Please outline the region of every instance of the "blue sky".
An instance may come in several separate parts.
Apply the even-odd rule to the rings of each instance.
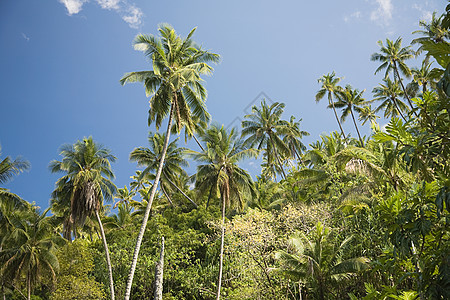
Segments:
[[[48,165],[52,159],[60,159],[58,150],[60,146],[92,135],[95,140],[109,148],[118,159],[113,168],[116,174],[115,183],[120,187],[129,183],[129,178],[136,169],[136,165],[128,161],[129,154],[135,147],[147,145],[147,122],[148,102],[141,84],[132,84],[122,87],[118,81],[125,72],[151,69],[150,65],[141,53],[132,49],[132,41],[139,32],[156,34],[157,24],[171,23],[180,35],[185,35],[194,27],[198,27],[193,39],[208,49],[221,55],[222,60],[211,77],[205,78],[209,95],[207,106],[214,120],[227,125],[242,118],[248,105],[263,92],[272,100],[286,103],[285,117],[292,115],[302,119],[302,128],[312,134],[303,141],[307,144],[317,139],[320,134],[338,130],[332,111],[326,108],[326,102],[315,104],[314,97],[319,87],[317,80],[321,75],[334,71],[348,83],[361,90],[366,88],[365,97],[371,99],[371,91],[381,80],[381,75],[373,75],[378,63],[370,62],[370,55],[378,50],[377,40],[403,38],[405,46],[414,38],[411,32],[418,29],[419,20],[429,20],[433,11],[443,12],[447,1],[379,0],[304,1],[183,1],[113,0],[50,0],[42,1],[6,0],[0,2],[0,88],[1,94],[0,143],[2,147],[2,158],[8,155],[14,158],[20,155],[31,162],[32,168],[6,185],[12,191],[44,208],[48,206],[50,194],[59,175],[49,174]],[[356,136],[349,119],[344,125],[344,130]],[[255,172],[258,167],[250,163],[248,169]],[[410,61],[409,66],[418,66],[420,61]],[[195,143],[187,145],[195,150]],[[370,133],[367,126],[362,132]]]

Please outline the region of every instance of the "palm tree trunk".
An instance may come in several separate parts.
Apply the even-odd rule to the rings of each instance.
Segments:
[[[114,286],[112,268],[109,254],[109,250],[108,248],[104,231],[102,223],[99,215],[98,210],[95,210],[95,213],[97,220],[99,224],[103,245],[105,249],[106,262],[107,264],[109,276],[109,282],[111,297],[112,300],[116,299],[115,298]]]
[[[27,300],[31,300],[31,276],[30,271],[28,271],[27,278]]]
[[[164,259],[164,237],[162,237],[160,254],[160,258],[159,261],[156,266],[155,271],[155,285],[154,300],[162,300],[163,284],[163,279]]]
[[[202,151],[206,151],[204,149],[194,134],[192,135],[198,145],[201,149]]]
[[[345,134],[342,127],[341,123],[339,119],[335,108],[334,101],[331,101],[333,100],[329,98],[329,101],[332,105],[335,116],[336,119],[340,128],[342,135],[343,138],[345,138]]]
[[[352,110],[350,110],[354,124],[357,131],[358,136],[362,147],[364,148],[364,144],[360,134],[359,129],[358,130],[357,124],[355,120],[354,115]]]
[[[222,196],[223,200],[222,207],[222,212],[221,237],[220,257],[219,268],[218,288],[217,291],[216,300],[220,300],[220,294],[222,278],[223,262],[224,239],[225,227],[225,198],[226,197]]]
[[[286,175],[280,160],[277,153],[275,146],[275,145],[271,136],[269,134],[270,139],[274,152],[276,159],[281,169],[283,177],[285,178],[283,179],[286,179]]]
[[[171,205],[172,206],[174,206],[172,201],[171,200],[171,199],[163,187],[162,183],[161,185],[161,189],[163,193]]]
[[[395,103],[395,99],[391,99],[391,100],[396,108],[398,112],[404,121],[407,122],[406,118],[404,116],[398,106],[396,102]]]
[[[396,62],[394,60],[394,69],[397,77],[399,81],[404,92],[406,98],[412,110],[416,117],[418,117],[417,113],[414,110],[414,106],[413,106],[408,94],[407,93],[401,78],[398,71]]]
[[[172,103],[167,128],[166,137],[163,148],[155,180],[151,190],[151,192],[143,219],[139,233],[137,239],[132,262],[130,267],[124,299],[129,300],[131,293],[131,288],[136,267],[141,244],[144,235],[153,201],[161,175],[164,162],[169,142],[171,126],[172,126],[174,110],[174,103],[177,101],[176,94],[174,95],[175,99]]]
[[[165,172],[163,172],[164,178],[172,185],[187,199],[197,208],[198,208],[198,205],[188,196],[174,183],[171,181]]]

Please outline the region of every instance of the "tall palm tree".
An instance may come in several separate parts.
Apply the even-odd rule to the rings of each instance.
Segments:
[[[83,226],[87,217],[94,214],[98,222],[105,252],[106,260],[108,266],[110,286],[111,298],[115,298],[112,270],[107,243],[103,227],[99,213],[102,209],[104,200],[111,201],[116,190],[116,185],[111,181],[114,177],[110,163],[115,161],[116,158],[111,154],[109,150],[98,144],[90,137],[77,142],[73,145],[67,144],[61,147],[60,155],[63,157],[61,161],[51,161],[49,167],[52,173],[64,173],[66,174],[57,181],[55,191],[65,191],[62,196],[70,195],[70,213],[68,223],[75,227],[79,225]]]
[[[184,154],[187,149],[178,147],[177,144],[178,138],[169,144],[166,151],[166,156],[162,170],[161,177],[161,187],[164,193],[170,189],[169,185],[177,190],[197,208],[197,205],[182,189],[175,184],[176,178],[185,175],[185,172],[182,167],[188,167],[188,162],[183,158]],[[143,147],[135,148],[130,154],[130,160],[138,163],[138,165],[146,167],[139,176],[142,178],[151,172],[157,169],[164,144],[165,136],[158,133],[152,134],[151,132],[148,139],[150,148]]]
[[[411,33],[416,34],[420,34],[425,36],[412,40],[411,44],[421,44],[426,41],[430,41],[435,43],[439,43],[444,41],[450,38],[450,32],[443,24],[444,14],[439,17],[436,16],[436,12],[433,12],[431,21],[428,23],[423,20],[419,22],[419,26],[421,26],[424,30],[417,30]],[[422,52],[423,48],[422,44],[417,51],[418,55]]]
[[[366,125],[364,124],[368,121],[370,121],[371,124],[375,124],[376,123],[376,119],[379,118],[375,113],[376,112],[372,109],[371,105],[366,106],[362,107],[359,113],[359,120],[362,121],[362,125]]]
[[[375,112],[384,111],[384,118],[391,118],[400,115],[405,122],[407,121],[403,113],[407,112],[409,111],[408,106],[399,98],[405,95],[399,86],[397,80],[393,81],[388,77],[383,80],[384,84],[381,84],[373,89],[372,92],[375,95],[373,101],[384,101],[376,108]]]
[[[381,48],[380,53],[376,53],[372,54],[371,59],[373,61],[380,61],[382,64],[376,69],[375,74],[386,68],[385,77],[386,79],[391,71],[392,71],[394,79],[398,80],[403,90],[405,96],[412,110],[414,110],[412,103],[406,90],[400,75],[400,72],[409,79],[411,76],[411,71],[407,65],[406,65],[405,61],[414,57],[414,52],[410,46],[404,47],[401,46],[402,39],[399,37],[395,42],[386,38],[386,47],[384,46],[382,40],[378,41],[378,43]]]
[[[147,96],[151,96],[148,122],[149,126],[154,120],[157,128],[161,126],[163,120],[168,116],[168,122],[165,140],[151,193],[149,197],[147,207],[137,239],[127,283],[125,295],[126,300],[130,299],[131,288],[140,248],[147,223],[150,211],[160,178],[169,141],[173,121],[174,117],[179,131],[184,125],[193,129],[193,118],[197,116],[200,121],[207,122],[209,118],[205,104],[207,93],[202,83],[201,75],[212,73],[213,69],[208,63],[219,63],[219,55],[204,50],[191,39],[196,29],[192,29],[185,39],[181,38],[169,24],[161,24],[158,29],[161,37],[139,34],[134,41],[134,49],[142,51],[151,59],[153,70],[126,73],[120,81],[122,85],[129,82],[143,82]]]
[[[336,121],[337,121],[343,137],[346,137],[341,124],[339,119],[334,105],[333,96],[336,96],[338,91],[342,89],[338,84],[342,78],[338,77],[335,77],[335,73],[334,71],[330,74],[324,75],[318,79],[318,83],[322,83],[322,88],[318,91],[315,97],[318,103],[327,93],[328,97],[329,105],[328,107],[332,107],[335,115]]]
[[[339,101],[335,103],[335,107],[339,108],[343,108],[341,118],[342,121],[345,121],[346,118],[350,113],[355,127],[362,147],[364,147],[364,143],[361,137],[354,115],[353,110],[360,113],[363,106],[368,103],[362,96],[365,90],[361,91],[357,89],[353,89],[349,84],[343,90],[339,92]]]
[[[277,163],[283,177],[286,178],[281,159],[290,156],[290,150],[289,148],[282,139],[282,136],[286,134],[289,130],[285,121],[281,120],[281,116],[285,106],[283,103],[276,102],[269,106],[264,99],[261,103],[261,107],[253,106],[252,109],[252,113],[245,116],[246,120],[242,121],[242,137],[248,136],[245,142],[250,147],[257,146],[258,151],[264,148],[268,165],[272,165],[275,157],[275,162]]]
[[[0,262],[1,262],[0,273],[3,279],[8,278],[14,280],[19,280],[23,275],[26,279],[27,299],[31,299],[31,295],[33,287],[47,271],[55,281],[59,266],[56,256],[56,245],[62,242],[60,236],[54,231],[50,217],[46,217],[47,210],[41,214],[36,210],[36,207],[30,207],[29,210],[12,212],[11,219],[13,226],[12,231],[1,239]]]
[[[300,123],[301,119],[297,122],[295,122],[295,117],[291,115],[289,122],[286,122],[287,130],[285,135],[283,138],[283,142],[287,145],[291,152],[291,156],[298,159],[298,163],[302,161],[300,156],[302,152],[306,150],[306,146],[300,141],[303,136],[309,136],[309,133],[300,129]]]
[[[422,94],[424,94],[429,88],[436,89],[437,82],[442,75],[442,70],[434,68],[434,69],[431,68],[432,62],[429,61],[429,57],[427,57],[423,60],[420,68],[412,68],[411,70],[413,77],[413,83],[417,85],[422,87]]]
[[[368,268],[368,259],[362,257],[343,259],[343,253],[351,238],[348,238],[336,246],[332,240],[329,228],[325,227],[319,222],[313,231],[311,239],[304,234],[299,232],[290,239],[290,244],[292,248],[293,252],[281,251],[276,252],[276,257],[284,263],[283,270],[286,274],[298,281],[307,281],[320,300],[328,299],[329,291],[329,287],[331,283],[340,281],[355,273]]]
[[[225,221],[225,212],[226,206],[234,205],[242,209],[245,199],[250,195],[255,195],[256,191],[253,182],[249,173],[239,167],[237,163],[246,158],[256,158],[259,152],[255,149],[247,148],[242,140],[238,138],[237,132],[233,129],[229,132],[222,126],[212,125],[201,138],[206,144],[206,148],[204,152],[199,152],[191,151],[192,158],[204,164],[198,165],[195,177],[195,184],[199,192],[203,194],[216,195],[222,199],[222,213],[220,259],[218,285],[216,299],[220,299],[220,295],[222,279],[223,253],[224,243]]]

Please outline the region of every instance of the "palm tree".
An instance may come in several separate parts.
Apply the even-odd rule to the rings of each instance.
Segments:
[[[407,121],[403,113],[409,111],[408,106],[400,99],[404,94],[404,93],[399,86],[397,80],[393,81],[388,77],[383,80],[384,84],[381,84],[373,89],[372,92],[375,95],[373,101],[384,101],[376,108],[375,112],[384,111],[384,118],[391,118],[400,115],[405,122]]]
[[[369,120],[372,125],[376,123],[376,119],[379,118],[375,113],[376,112],[372,109],[371,105],[366,106],[362,107],[359,113],[359,120],[362,121],[362,125],[366,125],[364,124]]]
[[[116,187],[111,180],[114,178],[110,163],[115,161],[116,158],[111,154],[109,150],[98,144],[90,137],[77,142],[73,145],[66,144],[61,147],[60,155],[63,157],[61,161],[52,161],[49,166],[52,173],[60,172],[66,174],[57,181],[55,190],[57,196],[59,191],[65,191],[62,195],[66,196],[70,195],[70,212],[68,224],[75,226],[79,225],[83,226],[87,217],[94,213],[99,225],[109,272],[111,299],[115,298],[111,264],[103,226],[100,217],[99,212],[102,208],[103,200],[111,201],[116,190]]]
[[[130,299],[131,288],[139,252],[152,204],[161,175],[174,117],[179,131],[184,126],[193,128],[193,118],[197,116],[200,121],[207,122],[209,118],[205,105],[207,93],[202,83],[201,74],[211,74],[213,70],[207,63],[218,63],[219,55],[203,50],[196,44],[191,39],[196,29],[191,30],[187,37],[183,39],[177,35],[173,27],[167,24],[161,24],[158,29],[161,37],[157,37],[153,35],[138,35],[133,42],[136,50],[143,51],[152,61],[153,70],[128,73],[124,75],[120,81],[122,85],[128,82],[143,82],[147,96],[151,96],[148,122],[149,126],[154,120],[158,130],[164,118],[169,116],[165,141],[155,179],[149,199],[147,207],[138,236],[126,288],[125,296],[126,300]]]
[[[212,125],[201,138],[206,144],[206,148],[204,152],[199,152],[191,151],[192,158],[204,164],[199,165],[195,177],[196,187],[201,194],[216,195],[220,197],[222,201],[222,208],[221,241],[219,271],[219,275],[217,293],[217,299],[220,299],[220,294],[222,278],[223,255],[225,224],[225,207],[233,205],[242,208],[248,195],[255,195],[256,191],[253,182],[249,173],[239,167],[237,163],[246,158],[256,158],[258,155],[258,151],[254,149],[246,147],[244,142],[238,138],[237,132],[233,129],[229,132],[222,126]]]
[[[287,128],[288,129],[282,141],[287,145],[290,150],[292,157],[297,158],[299,162],[302,162],[300,155],[306,150],[306,146],[302,143],[300,139],[304,136],[309,136],[310,134],[308,132],[300,130],[300,123],[301,119],[297,122],[295,122],[295,117],[291,115],[289,122],[286,122]]]
[[[340,91],[338,95],[339,95],[339,101],[334,104],[336,108],[343,108],[342,113],[341,119],[343,122],[350,113],[355,127],[362,147],[364,147],[364,143],[362,139],[354,116],[353,111],[354,110],[359,113],[361,112],[362,106],[368,103],[362,96],[365,90],[361,91],[354,89],[349,85],[347,85],[344,90]]]
[[[432,62],[429,62],[429,57],[427,57],[423,60],[420,68],[412,68],[411,70],[413,77],[413,83],[419,86],[422,86],[422,94],[424,94],[429,88],[436,89],[437,81],[442,75],[442,70],[436,69],[431,69]]]
[[[246,120],[242,121],[242,137],[249,136],[245,141],[249,148],[257,145],[257,150],[265,149],[265,154],[268,165],[272,165],[274,157],[284,179],[286,177],[281,160],[281,158],[288,157],[290,156],[290,148],[282,141],[282,136],[286,134],[289,130],[286,122],[281,120],[281,117],[285,104],[276,102],[271,105],[267,105],[265,99],[261,103],[261,107],[253,106],[252,109],[252,113],[245,116]]]
[[[380,52],[382,53],[376,53],[372,54],[371,59],[373,61],[379,61],[383,63],[379,66],[375,72],[375,74],[386,68],[385,77],[386,79],[391,71],[392,71],[395,80],[396,78],[400,84],[412,110],[414,110],[414,106],[412,105],[411,101],[400,76],[400,72],[408,78],[411,77],[411,71],[406,64],[405,61],[414,57],[414,51],[409,46],[402,48],[401,45],[402,40],[403,39],[399,38],[394,42],[386,38],[386,47],[384,46],[382,41],[378,41],[379,46],[381,47]]]
[[[23,275],[26,279],[27,299],[31,299],[31,295],[33,287],[41,278],[41,276],[47,272],[55,280],[59,265],[56,256],[56,245],[61,242],[59,235],[55,232],[51,223],[51,218],[45,216],[48,211],[48,209],[41,214],[36,210],[35,206],[26,211],[16,211],[12,212],[11,219],[13,226],[11,232],[2,238],[2,247],[0,253],[0,262],[2,262],[2,266],[0,270],[3,279],[8,278],[14,280],[19,280]]]
[[[187,176],[182,168],[188,166],[188,162],[183,157],[184,153],[187,149],[178,147],[177,144],[178,138],[169,144],[166,151],[166,156],[161,175],[161,188],[164,193],[169,189],[168,184],[177,190],[197,208],[197,204],[181,189],[174,182],[178,177]],[[148,139],[151,148],[142,147],[136,148],[130,153],[130,160],[138,163],[139,166],[146,166],[145,170],[140,174],[140,178],[142,178],[151,172],[157,169],[161,154],[164,144],[165,136],[158,133],[154,134],[150,133]]]
[[[434,43],[439,43],[444,41],[450,38],[450,31],[443,25],[443,21],[444,15],[439,16],[441,17],[436,17],[436,12],[433,12],[431,21],[428,23],[423,20],[419,22],[419,26],[423,27],[424,30],[417,30],[411,33],[416,34],[421,34],[425,36],[412,40],[411,44],[421,44],[426,41],[430,41]],[[423,44],[417,51],[419,55],[423,49]]]
[[[352,274],[368,268],[368,259],[362,257],[346,259],[343,259],[343,253],[351,238],[346,239],[336,247],[332,240],[329,228],[325,227],[319,221],[310,239],[305,234],[297,232],[290,240],[290,244],[292,251],[287,252],[282,250],[276,253],[276,258],[282,260],[284,265],[282,270],[289,276],[299,281],[305,280],[309,282],[317,296],[321,300],[328,299],[329,289],[329,285],[333,282],[338,282],[349,277]]]
[[[342,88],[336,84],[338,84],[342,78],[335,78],[335,73],[334,71],[330,74],[324,75],[318,79],[318,83],[322,83],[322,88],[317,92],[316,97],[316,102],[318,102],[328,93],[328,99],[329,103],[328,107],[332,107],[335,115],[336,121],[337,121],[343,137],[346,137],[336,111],[333,100],[333,95],[337,97],[337,92],[339,92]]]

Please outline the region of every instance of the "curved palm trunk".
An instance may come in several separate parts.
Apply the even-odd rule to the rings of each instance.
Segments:
[[[225,198],[226,197],[222,196],[223,200],[222,207],[222,224],[221,232],[222,230],[221,237],[220,257],[219,268],[218,288],[217,291],[216,300],[220,300],[220,294],[222,278],[223,262],[224,239],[225,227]]]
[[[171,206],[174,206],[172,201],[171,199],[165,190],[162,184],[161,185],[161,189],[166,198],[169,202]]]
[[[355,121],[354,115],[352,110],[350,110],[354,124],[357,131],[358,136],[362,147],[364,148],[364,144],[360,134],[359,130],[357,126],[356,119]]]
[[[169,142],[171,126],[172,126],[174,109],[174,104],[176,101],[176,93],[175,95],[175,99],[172,103],[167,128],[166,137],[163,148],[155,180],[151,190],[151,192],[145,212],[139,233],[137,239],[132,262],[130,267],[124,299],[129,300],[131,293],[131,288],[135,271],[140,248],[147,224],[154,197],[156,193],[157,188],[161,175],[166,154]]]
[[[332,105],[336,120],[337,120],[338,124],[342,134],[342,137],[345,138],[345,134],[342,127],[341,123],[339,119],[335,108],[334,101],[331,101],[333,100],[329,98],[329,101]]]
[[[164,178],[172,185],[187,199],[197,208],[198,208],[198,205],[186,194],[174,183],[171,181],[165,172],[163,172]]]
[[[113,281],[112,268],[109,254],[109,250],[107,244],[105,235],[102,223],[99,215],[98,210],[95,210],[95,214],[98,222],[99,224],[101,236],[104,248],[105,248],[105,252],[107,267],[108,267],[110,291],[111,295],[111,299],[114,300],[115,298],[114,285]]]

